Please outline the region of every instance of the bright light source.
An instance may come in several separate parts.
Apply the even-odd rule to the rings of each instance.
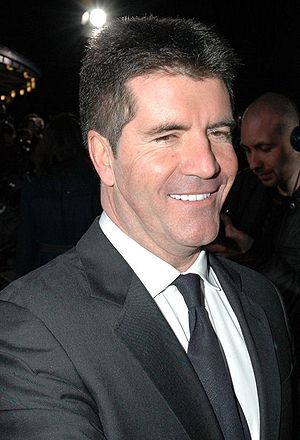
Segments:
[[[104,10],[99,8],[95,9],[90,12],[89,20],[92,26],[97,28],[101,28],[105,23],[107,18],[107,16]]]
[[[103,9],[99,8],[95,8],[95,9],[89,11],[85,11],[82,16],[81,19],[81,24],[83,25],[84,31],[83,31],[86,37],[90,38],[94,36],[99,32],[106,22],[108,18],[106,13]]]
[[[82,16],[82,17],[81,21],[82,25],[86,25],[88,23],[90,14],[89,13],[88,11],[85,11]]]

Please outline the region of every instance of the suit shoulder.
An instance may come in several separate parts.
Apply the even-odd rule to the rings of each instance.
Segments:
[[[286,353],[291,352],[291,335],[290,326],[282,298],[278,290],[268,278],[261,274],[251,269],[241,265],[228,259],[213,256],[214,266],[218,267],[220,272],[231,279],[230,282],[234,289],[238,285],[240,294],[245,297],[241,299],[244,306],[250,303],[263,310],[269,324],[274,341],[282,348],[282,352],[286,358],[287,363],[289,358]],[[251,313],[251,307],[246,306],[247,313]]]
[[[75,248],[72,248],[71,250],[57,257],[45,265],[12,282],[4,289],[0,293],[0,300],[9,301],[28,309],[36,309],[45,305],[54,304],[64,298],[70,300],[75,293],[78,295],[85,294],[86,287],[85,278],[85,272]]]
[[[221,266],[229,275],[235,283],[238,281],[241,285],[242,292],[251,300],[259,304],[268,314],[272,314],[275,316],[279,314],[285,313],[281,296],[275,285],[264,275],[252,269],[230,260],[220,257],[215,257]]]

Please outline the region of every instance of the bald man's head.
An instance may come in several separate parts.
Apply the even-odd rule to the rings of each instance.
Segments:
[[[256,117],[262,115],[269,114],[276,115],[279,124],[284,128],[284,126],[289,126],[296,127],[299,123],[299,113],[297,108],[294,102],[287,96],[282,94],[269,92],[264,94],[259,97],[249,105],[243,114],[242,121],[246,118],[255,116]]]
[[[241,144],[246,153],[249,166],[265,186],[270,187],[278,186],[282,188],[291,188],[300,164],[300,154],[295,151],[291,145],[290,140],[291,133],[295,127],[299,124],[299,118],[298,111],[295,105],[289,98],[284,95],[273,93],[266,93],[258,98],[248,106],[242,117],[241,126]]]

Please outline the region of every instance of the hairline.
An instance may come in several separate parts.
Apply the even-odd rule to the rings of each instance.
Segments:
[[[127,99],[122,113],[123,117],[123,122],[120,127],[118,136],[112,144],[109,139],[108,139],[115,157],[118,150],[118,144],[124,127],[136,117],[137,108],[137,100],[138,96],[136,96],[130,84],[134,80],[138,78],[145,78],[159,73],[163,76],[184,76],[195,81],[203,81],[207,79],[216,79],[224,84],[228,93],[231,105],[233,108],[233,92],[231,86],[219,75],[214,74],[204,69],[198,69],[193,66],[189,68],[182,63],[181,65],[171,66],[167,64],[163,66],[158,66],[155,68],[150,68],[135,74],[129,75],[128,78],[124,79],[120,86],[123,90]]]
[[[88,130],[95,130],[109,141],[115,152],[123,127],[134,118],[136,111],[136,100],[128,85],[134,78],[146,76],[159,72],[172,75],[183,75],[198,80],[202,80],[206,78],[216,78],[222,81],[228,93],[232,110],[234,109],[234,101],[233,84],[236,74],[236,69],[240,61],[232,47],[211,26],[189,19],[160,18],[151,16],[140,18],[136,17],[124,18],[113,22],[97,35],[89,41],[80,72],[80,112],[83,136],[86,143]],[[129,40],[128,46],[118,35],[120,30]],[[145,38],[142,31],[144,23],[145,23]],[[154,30],[157,35],[163,35],[156,38]],[[103,38],[98,37],[108,37],[108,41]],[[174,29],[178,31],[175,36]],[[149,37],[149,41],[143,39]],[[117,61],[113,61],[113,55]]]

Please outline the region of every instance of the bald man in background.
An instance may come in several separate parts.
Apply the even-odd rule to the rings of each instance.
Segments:
[[[239,173],[224,206],[222,216],[225,238],[221,243],[218,239],[209,249],[215,252],[265,274],[278,288],[284,301],[294,337],[296,355],[298,365],[300,361],[300,203],[300,158],[299,113],[293,101],[287,96],[276,93],[266,93],[259,97],[247,107],[242,117],[240,130],[241,146],[245,152],[249,167]]]

